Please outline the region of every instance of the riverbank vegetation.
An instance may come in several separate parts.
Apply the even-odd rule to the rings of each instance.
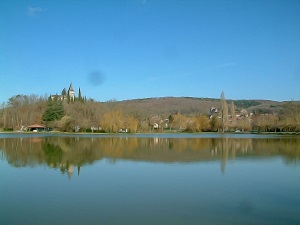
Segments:
[[[109,133],[126,132],[173,132],[177,131],[182,132],[247,132],[251,131],[264,132],[300,132],[300,101],[279,102],[263,100],[226,100],[223,91],[220,99],[198,98],[192,98],[184,97],[178,98],[172,97],[141,99],[134,100],[120,101],[111,100],[106,102],[98,102],[91,99],[75,98],[73,102],[45,96],[29,95],[17,95],[10,98],[7,103],[3,103],[0,112],[0,130],[5,131],[26,131],[27,126],[34,124],[40,124],[52,130],[67,132],[105,132]]]

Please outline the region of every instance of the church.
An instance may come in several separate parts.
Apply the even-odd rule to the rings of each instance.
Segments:
[[[65,88],[64,88],[61,93],[61,95],[55,94],[57,95],[52,95],[50,96],[53,101],[54,98],[58,98],[57,99],[62,101],[64,100],[67,100],[69,97],[70,101],[75,101],[75,93],[74,89],[72,85],[72,83],[70,83],[70,85],[67,92]],[[79,87],[79,91],[80,93],[80,89]]]

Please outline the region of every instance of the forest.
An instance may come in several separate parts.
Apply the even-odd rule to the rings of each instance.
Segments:
[[[0,131],[28,131],[27,126],[34,124],[38,124],[46,127],[47,131],[70,132],[98,132],[109,133],[128,132],[132,133],[141,132],[300,132],[300,101],[294,101],[280,102],[265,100],[227,100],[222,91],[220,99],[181,97],[167,97],[129,100],[123,101],[111,100],[104,102],[99,102],[81,97],[70,99],[61,99],[47,96],[29,95],[17,95],[9,98],[7,102],[2,104],[0,111]]]

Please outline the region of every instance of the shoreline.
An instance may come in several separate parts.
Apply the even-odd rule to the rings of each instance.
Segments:
[[[228,134],[245,135],[300,135],[300,132],[227,132],[223,133],[219,132],[150,132],[124,133],[120,132],[116,133],[102,133],[82,132],[64,132],[58,131],[42,132],[38,132],[8,131],[0,131],[0,134],[21,134],[19,135],[26,134],[58,134],[65,135],[63,134],[72,135],[157,135],[168,134],[181,135],[185,135],[192,134],[190,135],[201,134],[208,134],[215,135],[213,134],[224,135]]]

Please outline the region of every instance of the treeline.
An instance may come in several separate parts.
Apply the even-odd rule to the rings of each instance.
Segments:
[[[297,102],[289,102],[284,104],[280,112],[276,113],[252,113],[236,105],[234,101],[227,101],[222,93],[219,103],[219,108],[208,113],[198,113],[194,111],[190,113],[164,111],[162,114],[153,114],[153,111],[148,111],[141,107],[124,103],[120,104],[116,101],[110,101],[102,103],[94,101],[90,99],[82,101],[67,101],[45,96],[29,95],[17,95],[10,98],[7,103],[3,103],[0,112],[0,129],[5,131],[14,130],[26,130],[26,127],[33,124],[40,124],[57,131],[70,132],[133,132],[157,132],[174,131],[197,132],[207,131],[218,132],[240,131],[243,132],[255,130],[261,132],[300,132],[300,104]]]

